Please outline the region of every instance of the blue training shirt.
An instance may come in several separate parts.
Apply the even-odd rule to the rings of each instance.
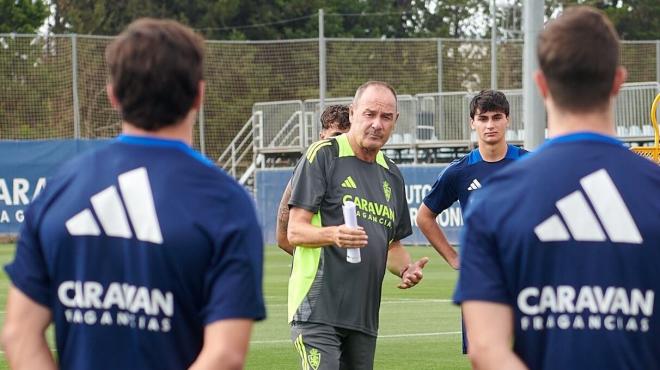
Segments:
[[[539,150],[492,176],[482,190],[474,195],[466,215],[462,242],[461,269],[454,300],[458,303],[469,301],[488,301],[512,306],[514,315],[514,351],[530,369],[647,369],[660,369],[660,321],[656,312],[660,291],[660,196],[660,166],[627,150],[617,139],[591,133],[579,133],[556,138],[546,143]]]
[[[437,214],[448,208],[457,200],[460,202],[461,208],[464,212],[471,192],[482,187],[482,182],[488,177],[495,172],[521,157],[521,156],[529,152],[525,150],[509,144],[504,158],[495,162],[488,162],[483,159],[478,149],[474,149],[467,155],[459,159],[454,160],[437,178],[431,190],[424,198],[423,203],[432,211]]]
[[[209,161],[180,141],[121,135],[118,140],[100,150],[82,155],[63,167],[27,211],[17,246],[15,260],[5,268],[14,285],[33,300],[51,310],[56,330],[56,341],[60,367],[64,369],[184,369],[190,366],[202,349],[204,326],[219,320],[235,318],[263,320],[265,313],[262,291],[263,243],[252,200],[244,189]]]

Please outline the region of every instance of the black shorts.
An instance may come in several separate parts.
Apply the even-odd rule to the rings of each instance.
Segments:
[[[302,322],[294,322],[291,327],[291,338],[300,357],[302,370],[373,370],[374,360],[377,337],[366,334],[358,331],[321,324]]]

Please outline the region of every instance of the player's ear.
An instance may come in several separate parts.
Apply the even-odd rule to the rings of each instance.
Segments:
[[[192,108],[195,110],[199,110],[203,101],[204,96],[205,92],[205,81],[201,80],[200,80],[198,84],[197,95],[193,103],[193,104]]]
[[[349,106],[349,121],[351,124],[351,126],[354,122],[354,105],[351,103]]]
[[[538,70],[534,72],[533,77],[540,94],[544,100],[547,98],[548,94],[547,80],[546,80],[544,75],[543,74],[540,70]]]
[[[118,111],[121,109],[120,104],[114,92],[114,89],[112,85],[108,83],[106,86],[106,92],[110,103],[113,108],[114,109]]]
[[[627,70],[624,66],[620,66],[616,69],[613,83],[612,90],[610,94],[612,97],[617,95],[621,87],[626,80],[627,78]]]

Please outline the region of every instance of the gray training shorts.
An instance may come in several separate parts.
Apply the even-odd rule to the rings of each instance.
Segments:
[[[376,343],[377,337],[366,334],[358,331],[321,324],[302,322],[294,322],[291,327],[291,337],[295,347],[301,359],[301,370],[373,370]]]

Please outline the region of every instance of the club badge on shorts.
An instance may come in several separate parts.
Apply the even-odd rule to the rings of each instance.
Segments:
[[[321,358],[321,353],[317,350],[318,349],[312,348],[307,356],[309,365],[315,370],[317,370],[320,364]]]

